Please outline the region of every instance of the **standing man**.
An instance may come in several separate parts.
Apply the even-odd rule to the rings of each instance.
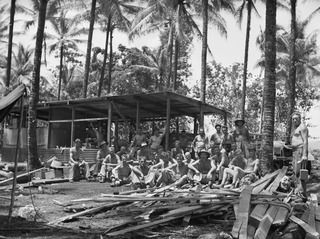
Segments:
[[[225,125],[223,126],[222,127],[222,132],[223,134],[222,141],[221,145],[226,151],[228,155],[230,153],[232,149],[232,145],[233,141],[232,137],[229,133],[228,131],[228,127]]]
[[[248,130],[245,126],[245,121],[242,119],[239,119],[235,120],[235,129],[233,133],[233,138],[236,144],[237,149],[241,149],[241,150],[244,154],[245,158],[249,157],[248,146],[248,145],[250,141],[250,135]]]
[[[199,130],[199,134],[195,137],[192,143],[192,146],[195,152],[195,155],[198,160],[198,153],[202,150],[206,150],[208,143],[208,138],[206,136],[203,128],[200,128]]]
[[[301,183],[300,181],[304,194],[306,194],[306,184],[305,182],[307,178],[303,180],[302,181],[303,175],[300,174],[300,170],[303,169],[307,169],[309,174],[310,174],[311,168],[311,161],[308,161],[308,131],[307,126],[303,123],[301,121],[301,114],[297,112],[295,112],[292,116],[293,125],[291,142],[293,153],[293,168],[294,172],[297,177],[300,175]],[[299,185],[298,188],[299,190]]]
[[[99,149],[100,148],[97,153],[96,159],[96,163],[94,169],[93,176],[97,176],[101,169],[102,163],[104,159],[105,159],[109,152],[108,149],[108,143],[105,141],[101,141],[99,145]]]
[[[70,148],[70,155],[69,164],[71,165],[70,172],[70,182],[77,181],[80,179],[80,169],[81,167],[84,168],[85,174],[85,176],[87,180],[91,177],[90,176],[89,164],[83,159],[82,154],[83,156],[83,151],[81,148],[81,140],[79,139],[77,139],[74,141],[75,145],[74,147]]]
[[[223,136],[223,132],[221,130],[221,126],[220,124],[216,124],[215,126],[216,132],[211,136],[210,141],[211,144],[220,146],[222,142]]]

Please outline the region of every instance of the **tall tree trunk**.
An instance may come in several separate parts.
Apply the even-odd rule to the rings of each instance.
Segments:
[[[111,15],[109,15],[108,20],[106,32],[105,50],[104,53],[103,63],[100,76],[98,92],[98,97],[102,96],[101,95],[103,84],[104,76],[105,76],[104,74],[106,66],[108,49],[108,44],[109,36],[111,21]]]
[[[241,117],[244,121],[245,117],[245,108],[246,98],[247,70],[248,62],[249,44],[250,36],[251,20],[251,16],[252,4],[251,0],[250,0],[248,1],[247,2],[247,26],[246,33],[245,46],[244,63],[243,78],[242,89],[242,93],[241,112]]]
[[[174,57],[173,74],[173,85],[172,87],[175,92],[177,89],[177,85],[178,69],[179,52],[179,40],[177,36],[176,35],[175,44],[174,53]]]
[[[203,29],[202,48],[201,67],[201,83],[200,96],[200,100],[204,103],[205,103],[206,93],[206,67],[207,61],[206,63],[207,57],[207,41],[208,21],[208,0],[202,0],[202,5],[203,25]]]
[[[61,94],[61,87],[62,81],[63,65],[63,54],[64,46],[65,45],[61,44],[60,49],[60,58],[59,73],[59,78],[58,93],[58,100],[60,100]]]
[[[290,61],[289,76],[286,83],[286,87],[288,100],[288,108],[289,110],[287,116],[286,138],[286,142],[290,144],[291,138],[292,122],[291,118],[295,108],[296,86],[296,45],[295,47],[296,41],[296,0],[290,0],[291,8],[290,10],[291,14],[291,29],[290,38],[289,53]]]
[[[273,151],[274,129],[275,105],[276,90],[275,86],[276,78],[276,70],[275,72],[276,64],[276,0],[267,0],[266,3],[266,20],[265,43],[265,77],[263,94],[264,102],[264,108],[262,138],[262,157],[261,164],[262,176],[269,172],[273,169],[272,163],[273,161]]]
[[[47,67],[47,47],[46,36],[44,33],[43,47],[44,61],[45,66]]]
[[[109,81],[108,86],[108,90],[107,92],[108,94],[111,93],[112,77],[112,67],[113,61],[112,63],[113,55],[113,49],[112,45],[113,31],[114,30],[113,26],[111,26],[110,31],[110,46],[109,50],[110,48],[109,59],[109,68],[108,77]]]
[[[166,89],[168,90],[170,87],[172,75],[172,66],[173,50],[173,41],[174,35],[173,26],[171,22],[170,24],[169,40],[168,49],[169,59],[168,76],[166,84]]]
[[[8,50],[7,60],[6,79],[6,87],[9,87],[11,78],[11,70],[12,54],[13,36],[14,19],[15,13],[15,6],[16,0],[11,0],[10,16],[9,31]]]
[[[92,0],[90,17],[90,21],[88,38],[86,55],[85,68],[84,82],[83,89],[83,98],[86,98],[87,96],[87,90],[89,77],[90,65],[91,55],[92,41],[94,26],[95,18],[96,0]]]
[[[36,39],[35,51],[34,60],[34,64],[32,77],[33,79],[31,87],[28,120],[28,160],[32,170],[41,166],[41,164],[38,158],[36,130],[37,126],[37,104],[39,100],[39,87],[40,77],[41,59],[44,31],[46,16],[46,12],[47,4],[49,0],[42,0],[38,3],[40,3],[39,10],[38,25]]]

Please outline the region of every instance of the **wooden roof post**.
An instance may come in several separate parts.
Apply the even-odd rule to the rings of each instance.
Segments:
[[[52,129],[50,121],[52,116],[52,111],[53,110],[49,109],[48,124],[48,133],[47,144],[47,148],[50,148],[50,143],[51,133]]]
[[[119,150],[119,146],[118,142],[119,138],[119,121],[117,118],[115,121],[115,148],[117,152]]]
[[[110,146],[111,146],[111,132],[112,116],[112,103],[109,99],[108,104],[108,115],[107,130],[107,140]]]
[[[71,109],[72,112],[70,113],[72,114],[71,119],[72,120],[71,123],[71,136],[70,143],[70,147],[72,147],[74,139],[74,125],[75,113],[75,109],[73,106]]]
[[[224,118],[224,125],[228,126],[227,125],[227,112],[224,112],[224,116],[223,114]]]
[[[199,128],[204,128],[204,114],[203,109],[203,105],[200,101],[200,116],[199,125],[200,123]]]
[[[137,131],[140,126],[140,102],[141,101],[137,100],[136,105],[136,129]]]
[[[194,121],[194,130],[193,128],[194,132],[194,135],[197,135],[198,128],[197,125],[197,115],[196,115],[193,117]]]
[[[170,124],[171,108],[171,102],[169,94],[167,94],[166,103],[166,127],[165,144],[165,149],[166,151],[169,150],[169,142],[170,128]]]

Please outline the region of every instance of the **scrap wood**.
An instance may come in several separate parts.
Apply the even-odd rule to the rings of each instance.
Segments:
[[[126,204],[126,203],[121,202],[117,202],[115,203],[107,204],[97,207],[88,209],[84,211],[80,212],[70,215],[60,218],[59,218],[48,223],[50,225],[56,224],[74,219],[79,217],[98,213],[112,208],[118,206]]]
[[[290,210],[288,210],[288,208],[283,207],[279,207],[278,211],[275,218],[273,222],[274,225],[284,225],[287,221],[289,214]]]
[[[309,225],[302,220],[293,215],[289,217],[290,220],[295,223],[302,227],[306,232],[310,234],[311,237],[312,235],[312,238],[318,239],[320,236],[320,234],[314,229]]]
[[[55,179],[42,179],[32,180],[31,183],[36,186],[43,184],[49,184],[60,183],[69,182],[69,179],[65,178],[67,179],[61,178],[57,178]]]
[[[282,179],[286,174],[288,167],[286,166],[284,166],[280,171],[274,181],[271,183],[267,189],[267,191],[272,192],[276,191],[279,186],[280,182]]]
[[[263,239],[267,238],[268,233],[271,226],[277,213],[278,209],[279,208],[275,206],[271,206],[267,211],[260,223],[258,228],[255,233],[254,238],[257,239]]]
[[[279,174],[280,170],[276,170],[275,172],[268,174],[267,174],[263,177],[250,185],[253,187],[254,187],[253,192],[253,194],[259,193],[266,188],[273,179]]]
[[[16,178],[18,179],[19,178],[31,175],[31,174],[45,169],[45,167],[44,167],[31,171],[29,171],[29,172],[18,175],[17,176]],[[0,181],[0,185],[3,185],[7,183],[12,181],[13,179],[13,177],[10,178],[2,181]]]
[[[158,225],[171,221],[181,218],[181,216],[178,216],[174,217],[170,217],[153,221],[151,222],[140,225],[130,227],[117,231],[105,234],[108,236],[115,236],[122,235],[126,233],[136,231],[141,229]]]
[[[251,193],[253,189],[253,187],[249,185],[244,188],[240,195],[240,199],[238,211],[236,220],[232,229],[232,236],[236,238],[245,239],[247,238],[247,232],[248,220],[250,208]]]

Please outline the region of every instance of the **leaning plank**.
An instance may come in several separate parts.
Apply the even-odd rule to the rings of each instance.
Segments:
[[[279,209],[277,213],[274,221],[273,222],[274,225],[284,225],[287,221],[289,213],[289,210],[287,208],[283,207],[279,207]]]
[[[27,176],[31,174],[45,169],[44,167],[40,168],[26,173],[21,174],[16,177],[17,179],[23,177]],[[0,182],[0,185],[3,185],[7,183],[12,181],[13,180],[13,176],[12,178],[7,179]]]
[[[93,214],[98,213],[102,211],[107,210],[111,208],[125,204],[126,203],[120,202],[114,202],[116,203],[111,203],[103,205],[99,207],[87,209],[87,210],[70,215],[57,219],[48,223],[49,225],[58,224],[58,223],[68,221],[77,218],[81,216],[84,216]]]
[[[258,229],[257,229],[255,234],[254,239],[266,239],[270,228],[279,209],[279,207],[273,206],[271,206],[268,210],[267,212],[260,223]]]
[[[277,170],[272,173],[266,175],[260,179],[255,182],[251,184],[251,186],[256,187],[262,184],[271,179],[271,180],[277,176],[280,171],[281,170]]]
[[[250,205],[251,195],[253,187],[249,185],[244,188],[240,195],[240,199],[237,218],[232,229],[232,236],[236,238],[245,239],[247,238],[247,230],[249,213],[250,209]]]
[[[154,226],[159,225],[182,217],[184,216],[172,216],[174,217],[170,217],[162,219],[161,219],[147,223],[140,225],[129,227],[122,230],[117,231],[113,232],[107,234],[107,236],[116,236],[123,235],[123,234],[139,230],[145,228]]]
[[[308,233],[312,236],[312,238],[318,239],[320,235],[320,234],[309,225],[302,220],[298,218],[293,215],[289,217],[289,219],[300,226]]]
[[[279,186],[280,182],[282,179],[286,174],[288,167],[286,166],[284,166],[280,171],[275,179],[269,186],[267,189],[267,191],[272,192],[276,191]]]

